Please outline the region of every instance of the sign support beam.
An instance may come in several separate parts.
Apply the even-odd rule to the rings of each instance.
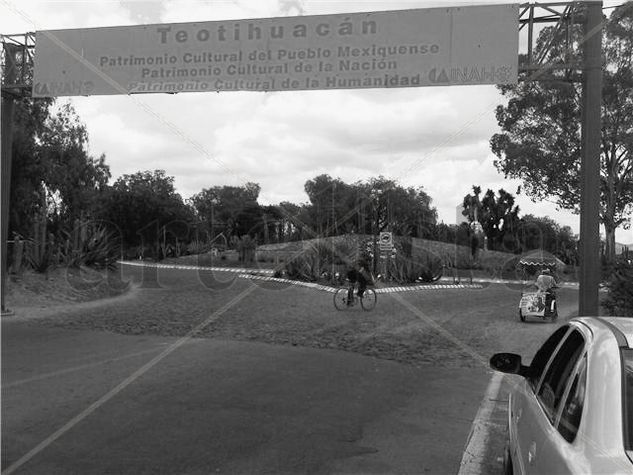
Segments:
[[[1,291],[0,295],[2,315],[13,313],[6,306],[6,286],[8,275],[8,239],[9,217],[9,207],[11,184],[12,153],[14,110],[14,98],[12,94],[3,94],[1,101],[0,121],[1,129],[0,157],[1,163],[1,226]],[[13,84],[16,77],[16,58],[18,49],[16,45],[4,43],[5,57],[5,84]]]
[[[582,139],[580,232],[581,242],[580,256],[581,260],[579,298],[579,316],[599,315],[599,285],[601,278],[599,222],[600,204],[600,156],[602,77],[602,1],[586,1],[587,13],[584,34],[585,43],[584,45]]]

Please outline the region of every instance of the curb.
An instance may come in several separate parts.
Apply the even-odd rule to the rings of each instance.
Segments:
[[[421,285],[403,286],[374,288],[375,292],[379,294],[393,293],[400,292],[418,290],[431,290],[454,289],[480,289],[484,287],[479,284],[425,284]],[[333,293],[344,287],[334,287],[313,283],[280,278],[262,276],[247,274],[239,274],[238,277],[248,279],[284,283],[311,288],[322,291]]]
[[[132,261],[117,261],[119,264],[140,267],[149,267],[184,270],[193,270],[231,272],[237,273],[239,278],[282,283],[315,289],[315,290],[333,293],[343,287],[335,287],[309,282],[299,281],[288,279],[272,277],[274,271],[270,269],[251,269],[237,268],[215,267],[207,267],[188,265],[149,263]],[[402,286],[375,288],[376,294],[382,294],[421,290],[463,289],[482,289],[483,285],[476,283],[471,284],[422,284],[407,286]]]
[[[255,269],[239,268],[217,267],[209,267],[189,265],[168,264],[152,263],[133,261],[117,261],[118,264],[140,267],[149,267],[173,269],[186,270],[220,271],[223,272],[248,273],[270,275],[274,274],[274,270],[270,269]]]

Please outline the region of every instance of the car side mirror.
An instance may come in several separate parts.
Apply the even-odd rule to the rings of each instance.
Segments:
[[[492,356],[490,360],[490,367],[495,370],[505,373],[516,374],[524,374],[525,367],[521,363],[521,355],[510,353],[497,353]]]

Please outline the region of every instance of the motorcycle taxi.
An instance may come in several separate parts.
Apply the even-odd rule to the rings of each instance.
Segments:
[[[552,281],[551,268],[545,267],[541,272],[539,279],[546,279],[542,281],[537,279],[536,283],[531,284],[532,290],[524,290],[521,295],[521,299],[519,303],[519,320],[526,321],[527,317],[533,317],[540,318],[544,320],[555,321],[558,317],[558,311],[556,291],[557,287],[555,278]]]
[[[536,317],[545,320],[555,321],[558,317],[558,310],[555,290],[559,287],[557,285],[548,291],[526,291],[522,292],[521,299],[519,303],[519,320],[526,321],[527,317]]]

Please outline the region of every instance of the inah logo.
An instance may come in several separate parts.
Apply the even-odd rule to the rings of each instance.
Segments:
[[[432,83],[449,83],[449,79],[445,69],[442,68],[438,74],[437,68],[433,68],[429,73],[429,81]]]
[[[83,95],[88,95],[94,90],[94,85],[92,81],[69,81],[65,82],[54,82],[42,83],[38,82],[33,85],[33,92],[36,97],[47,96],[51,97],[58,96],[67,96],[74,95],[78,96]]]
[[[507,66],[497,67],[492,66],[490,67],[474,67],[450,68],[448,71],[443,68],[439,69],[435,68],[429,71],[429,82],[436,84],[486,84],[505,83],[510,81],[511,77],[512,68]]]

